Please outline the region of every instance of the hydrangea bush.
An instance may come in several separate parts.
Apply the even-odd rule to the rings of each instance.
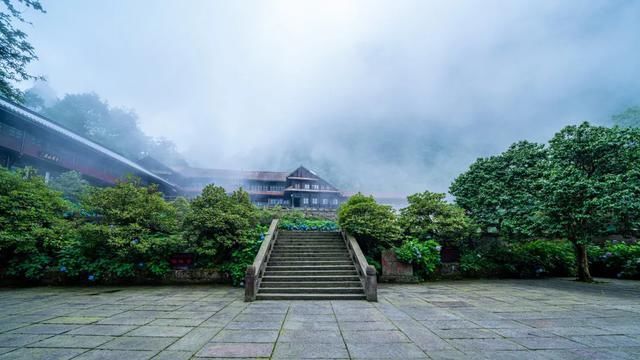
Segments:
[[[403,243],[401,246],[395,249],[396,256],[400,261],[411,264],[413,265],[417,276],[424,278],[432,276],[440,263],[440,254],[441,248],[440,244],[433,240],[428,240],[422,241],[412,238]]]

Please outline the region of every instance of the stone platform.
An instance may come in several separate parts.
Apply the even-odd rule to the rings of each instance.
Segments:
[[[460,359],[640,359],[640,282],[609,280],[601,284],[582,284],[566,279],[549,280],[452,281],[410,285],[380,285],[378,304],[362,301],[269,301],[243,303],[243,289],[218,286],[92,288],[36,288],[0,290],[0,359],[161,359],[250,358],[260,357],[279,359],[315,358]]]

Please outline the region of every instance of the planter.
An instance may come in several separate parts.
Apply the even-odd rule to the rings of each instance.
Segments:
[[[398,260],[393,249],[383,251],[381,256],[382,274],[380,277],[380,282],[409,283],[417,283],[418,279],[413,275],[413,265],[405,263]]]

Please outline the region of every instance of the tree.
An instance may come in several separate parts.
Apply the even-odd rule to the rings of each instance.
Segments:
[[[612,120],[613,124],[622,127],[631,127],[640,128],[640,106],[634,106],[636,107],[631,107],[627,109],[623,112],[619,114],[612,116]]]
[[[66,241],[60,253],[59,262],[69,276],[77,276],[82,273],[87,274],[90,280],[110,281],[131,278],[139,274],[154,276],[161,276],[170,269],[169,256],[174,253],[185,251],[184,242],[178,231],[175,209],[163,197],[156,186],[141,186],[138,178],[129,178],[113,187],[103,188],[91,188],[81,204],[90,217],[77,220],[79,236]]]
[[[451,242],[456,242],[467,238],[473,231],[473,226],[471,221],[466,215],[464,209],[452,204],[447,203],[445,199],[446,195],[441,193],[426,192],[411,195],[407,198],[409,204],[407,207],[400,210],[399,223],[405,235],[421,240],[435,240],[440,243]]]
[[[15,277],[23,277],[29,279],[39,279],[53,262],[53,257],[65,236],[71,232],[63,217],[67,205],[60,193],[47,187],[43,178],[35,175],[30,169],[13,172],[0,167],[0,271]]]
[[[87,181],[83,179],[81,174],[76,171],[70,171],[63,173],[49,181],[49,186],[53,189],[62,193],[64,198],[76,204],[80,202],[81,198],[88,190],[90,185]]]
[[[35,111],[39,112],[75,132],[122,154],[131,159],[136,160],[148,155],[153,157],[167,165],[186,165],[186,161],[178,151],[174,143],[164,138],[153,138],[146,135],[140,128],[138,124],[138,115],[132,110],[111,106],[94,93],[68,94],[58,101],[53,94],[53,90],[45,86],[40,85],[26,92],[26,105]],[[47,99],[43,99],[42,94],[46,95]]]
[[[158,189],[156,185],[142,186],[138,178],[131,177],[126,180],[118,182],[115,186],[103,188],[92,188],[83,203],[85,209],[100,216],[103,224],[123,226],[134,226],[144,232],[171,233],[177,231],[177,224],[174,207],[164,200],[163,195]]]
[[[207,185],[199,196],[191,202],[191,210],[186,216],[184,222],[185,237],[191,247],[199,256],[198,262],[202,265],[219,264],[229,261],[234,250],[242,249],[245,245],[251,241],[255,229],[258,224],[258,212],[251,202],[248,193],[241,189],[234,191],[231,195],[227,195],[223,187]]]
[[[43,114],[71,130],[114,150],[134,160],[140,158],[151,140],[139,129],[137,115],[132,111],[110,106],[95,93],[85,93],[83,94],[68,94],[50,107],[43,109]]]
[[[27,80],[38,79],[39,77],[31,75],[27,72],[26,68],[28,64],[37,59],[34,49],[31,44],[27,41],[27,34],[15,26],[15,22],[26,24],[30,24],[22,17],[22,11],[17,8],[12,0],[1,0],[5,7],[0,13],[0,94],[5,97],[14,101],[21,102],[24,94],[12,83]],[[40,12],[45,12],[39,1],[40,0],[17,0],[20,4]]]
[[[612,128],[593,126],[587,123],[576,126],[567,126],[554,136],[550,142],[548,158],[545,164],[545,175],[541,182],[540,206],[545,217],[546,231],[550,236],[565,238],[573,243],[576,252],[578,280],[592,282],[587,255],[587,246],[603,236],[609,234],[638,235],[640,231],[640,154],[640,129],[614,127]]]
[[[338,222],[342,229],[355,236],[364,253],[369,256],[374,258],[379,257],[382,249],[391,248],[398,244],[401,237],[401,233],[396,214],[390,206],[378,204],[372,196],[366,196],[360,193],[356,193],[340,206],[337,216]]]
[[[455,196],[455,202],[467,211],[473,220],[479,224],[483,233],[495,234],[508,239],[527,239],[539,234],[541,230],[539,207],[540,180],[544,174],[544,161],[546,157],[546,151],[544,145],[523,141],[511,145],[508,150],[501,154],[487,158],[480,158],[464,173],[458,176],[450,186],[450,193]]]

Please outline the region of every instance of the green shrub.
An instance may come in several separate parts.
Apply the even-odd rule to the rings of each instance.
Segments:
[[[491,259],[477,251],[465,251],[460,258],[460,270],[463,275],[469,277],[485,277],[496,276],[498,273],[498,265]]]
[[[191,251],[198,255],[197,264],[203,267],[219,265],[228,262],[231,258],[233,251],[242,249],[253,240],[253,231],[258,223],[258,211],[251,202],[248,193],[242,190],[235,191],[229,196],[221,186],[208,185],[203,190],[202,194],[194,199],[191,203],[191,210],[184,222],[185,238],[188,242]]]
[[[338,211],[338,223],[341,228],[356,238],[365,255],[378,259],[382,249],[391,248],[399,244],[401,230],[398,224],[397,218],[392,208],[389,206],[379,204],[371,197],[359,193],[349,198],[346,202],[342,204]]]
[[[232,281],[233,285],[239,285],[243,282],[247,267],[252,264],[269,228],[263,225],[259,225],[246,235],[248,238],[243,247],[233,250],[231,254],[230,260],[226,262],[221,266],[221,270],[229,276]]]
[[[400,210],[399,224],[404,234],[408,236],[423,240],[432,239],[441,243],[456,244],[468,238],[474,231],[474,225],[463,209],[455,205],[449,203],[445,201],[446,194],[427,191],[415,194],[408,196],[408,206]]]
[[[333,221],[321,219],[302,219],[292,220],[282,219],[279,223],[279,228],[281,229],[299,231],[337,231],[338,229],[337,223]]]
[[[575,275],[575,255],[573,245],[567,241],[541,240],[536,240],[528,242],[511,244],[512,252],[517,262],[513,266],[515,269],[514,273],[522,277],[551,276],[571,276]]]
[[[14,278],[25,278],[31,280],[41,279],[49,266],[54,263],[54,257],[68,233],[72,233],[73,229],[63,217],[69,205],[62,197],[60,192],[48,188],[43,179],[35,174],[35,170],[28,168],[13,172],[0,167],[0,274]]]
[[[610,241],[601,246],[593,246],[589,248],[589,258],[592,266],[593,274],[597,276],[613,277],[635,279],[640,279],[640,243],[631,244],[618,241]]]
[[[411,264],[413,265],[416,275],[421,278],[424,279],[432,275],[440,263],[440,254],[441,246],[436,241],[432,240],[421,241],[414,238],[411,238],[403,243],[401,246],[395,249],[396,256],[400,261]]]
[[[489,277],[493,276],[502,277],[528,278],[546,276],[570,276],[575,274],[575,258],[573,246],[567,241],[543,240],[535,240],[527,242],[508,243],[499,241],[490,241],[474,249],[464,249],[460,262],[460,268],[465,276],[480,277]]]
[[[76,171],[69,171],[64,173],[63,173],[56,177],[54,177],[50,180],[48,185],[53,189],[62,193],[65,199],[75,204],[79,203],[83,197],[91,187],[87,181],[83,179],[82,175]]]
[[[160,278],[170,270],[169,258],[173,253],[184,252],[186,243],[179,233],[175,207],[165,201],[155,186],[143,187],[137,179],[131,178],[126,181],[120,182],[113,187],[91,189],[84,199],[82,205],[85,211],[94,214],[93,217],[76,219],[77,233],[66,238],[58,255],[58,268],[66,277],[89,281],[112,282],[136,278]]]

